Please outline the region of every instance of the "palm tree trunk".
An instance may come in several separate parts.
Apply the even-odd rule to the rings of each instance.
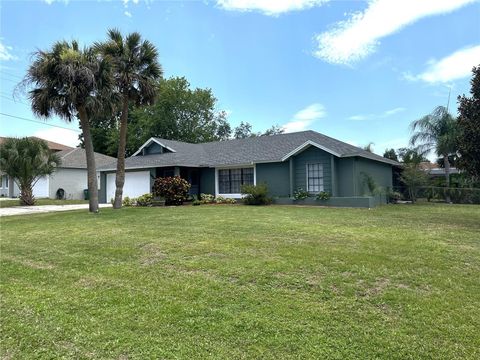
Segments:
[[[26,206],[31,206],[35,204],[35,199],[33,195],[33,190],[31,182],[27,183],[21,183],[20,186],[20,204]]]
[[[445,175],[446,185],[447,189],[446,190],[445,199],[447,203],[451,203],[450,195],[449,190],[450,192],[450,164],[448,158],[448,154],[444,154],[444,161]]]
[[[117,209],[121,208],[122,204],[123,187],[125,182],[125,155],[126,149],[127,131],[128,109],[128,99],[127,95],[124,95],[123,107],[122,112],[120,119],[120,125],[119,142],[117,158],[116,183],[115,200],[112,208]]]
[[[84,139],[84,143],[86,155],[87,167],[87,172],[89,199],[89,212],[97,213],[99,208],[98,203],[98,189],[96,169],[95,156],[88,118],[87,113],[85,108],[82,107],[78,109],[79,117]]]

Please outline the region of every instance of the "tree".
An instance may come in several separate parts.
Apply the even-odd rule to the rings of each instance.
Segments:
[[[417,150],[422,154],[426,154],[433,151],[439,156],[443,156],[444,160],[446,187],[450,187],[450,164],[448,160],[449,156],[457,151],[457,137],[458,131],[456,120],[450,115],[445,107],[439,105],[432,113],[421,118],[413,122],[411,126],[413,133],[410,142],[413,146],[417,145]],[[450,197],[446,191],[446,201],[450,203]]]
[[[458,98],[459,105],[458,110],[459,114],[458,123],[459,130],[458,145],[459,158],[458,167],[464,170],[475,179],[480,179],[480,91],[480,65],[472,69],[473,75],[471,82],[470,97],[462,96]]]
[[[404,183],[408,190],[409,196],[413,203],[415,202],[417,197],[418,188],[425,185],[427,181],[427,174],[416,166],[415,164],[410,163],[405,166],[399,179]]]
[[[284,133],[284,128],[278,125],[274,125],[262,133],[261,132],[260,136],[267,136],[276,135]]]
[[[80,49],[76,40],[69,43],[64,41],[55,43],[51,50],[45,51],[40,50],[35,53],[33,62],[28,69],[27,74],[22,84],[25,88],[34,87],[29,92],[29,97],[33,113],[41,117],[48,118],[55,114],[69,122],[78,117],[83,134],[86,153],[89,199],[89,212],[98,212],[98,191],[94,151],[90,129],[90,118],[95,112],[108,106],[112,103],[110,98],[112,82],[111,69],[108,62],[98,57],[91,48]]]
[[[8,138],[0,146],[0,169],[13,179],[20,189],[20,205],[35,205],[35,199],[33,195],[33,187],[40,178],[52,174],[56,166],[60,166],[60,158],[50,151],[49,147],[45,141],[37,138],[29,138]]]
[[[417,149],[409,148],[399,148],[397,151],[398,156],[400,161],[406,164],[412,164],[416,166],[418,166],[421,162],[425,162],[429,160],[423,155],[418,152]]]
[[[386,149],[383,155],[383,157],[391,160],[398,161],[398,157],[395,150],[393,148],[391,149]]]
[[[120,118],[116,176],[116,186],[115,197],[113,206],[114,210],[122,207],[122,200],[123,188],[125,180],[125,164],[127,133],[127,123],[130,104],[138,107],[144,105],[149,105],[154,102],[156,94],[156,82],[162,75],[162,70],[160,65],[157,60],[158,54],[154,45],[146,40],[142,40],[140,34],[136,32],[129,34],[124,39],[119,31],[111,28],[108,32],[109,41],[102,43],[97,43],[95,46],[96,50],[101,54],[112,64],[113,68],[115,83],[115,90],[120,98]]]
[[[250,137],[254,137],[257,135],[254,133],[252,133],[252,125],[247,122],[242,122],[234,129],[233,136],[236,139],[242,139]]]

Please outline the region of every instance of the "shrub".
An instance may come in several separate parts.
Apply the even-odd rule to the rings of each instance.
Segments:
[[[153,202],[153,195],[149,193],[139,196],[136,200],[136,206],[141,206],[143,207],[152,206]],[[132,200],[135,201],[135,199]]]
[[[390,190],[387,192],[388,202],[391,203],[395,203],[402,199],[402,195],[401,193],[397,191]]]
[[[210,194],[206,194],[202,193],[201,195],[200,193],[200,201],[205,204],[212,203],[216,200],[215,199],[214,195]]]
[[[330,193],[323,191],[322,191],[318,193],[316,197],[317,200],[321,200],[325,201],[330,199]]]
[[[202,204],[202,201],[201,201],[197,199],[196,199],[192,201],[192,205],[194,206],[198,206]]]
[[[236,199],[232,198],[227,198],[226,200],[225,198],[225,203],[228,204],[235,204],[237,203]]]
[[[221,196],[217,196],[215,199],[215,203],[219,204],[226,203],[226,198]]]
[[[127,207],[129,207],[135,205],[134,198],[131,199],[131,198],[127,196],[123,198],[122,202],[122,206]]]
[[[267,205],[271,203],[272,199],[268,197],[268,189],[267,184],[263,183],[258,185],[242,185],[241,190],[242,195],[244,195],[244,203],[247,205]]]
[[[303,200],[307,198],[309,193],[301,188],[297,188],[299,189],[295,190],[293,196],[295,200]]]
[[[178,176],[171,177],[157,178],[154,183],[153,188],[153,193],[157,196],[163,197],[165,200],[165,205],[182,205],[185,200],[187,199],[189,190],[191,185],[185,180]]]

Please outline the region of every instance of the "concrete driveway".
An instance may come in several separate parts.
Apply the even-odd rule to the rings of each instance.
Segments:
[[[0,208],[0,217],[6,216],[21,215],[35,214],[40,213],[57,212],[66,211],[86,209],[87,211],[89,204],[73,204],[71,205],[53,205],[31,206],[16,206],[12,207]],[[99,207],[102,208],[111,207],[111,204],[99,204]]]

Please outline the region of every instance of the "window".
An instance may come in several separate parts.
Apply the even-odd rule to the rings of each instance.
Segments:
[[[224,169],[218,170],[218,178],[219,194],[241,194],[241,185],[253,185],[254,181],[254,168],[237,168],[235,169]]]
[[[315,163],[313,164],[307,164],[307,191],[313,193],[317,193],[324,190],[323,175],[323,168],[322,164]]]

